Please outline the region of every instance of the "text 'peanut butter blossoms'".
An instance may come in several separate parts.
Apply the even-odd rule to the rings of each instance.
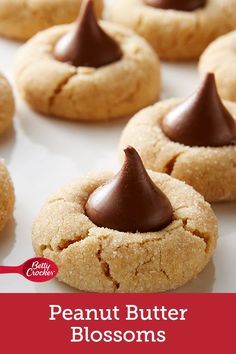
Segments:
[[[135,0],[113,0],[109,7],[109,19],[115,22],[131,28],[148,41],[159,55],[161,59],[174,61],[199,59],[199,57],[210,43],[217,38],[222,35],[236,29],[236,21],[235,0]]]
[[[90,197],[85,207],[88,217],[98,226],[125,232],[148,232],[157,231],[166,227],[172,221],[173,211],[170,202],[163,192],[155,185],[147,173],[139,156],[135,149],[129,147],[125,149],[125,161],[121,170],[114,178],[105,185],[96,190]]]
[[[86,175],[66,185],[50,198],[41,210],[33,225],[32,239],[34,248],[37,255],[51,259],[57,264],[59,271],[57,275],[59,280],[82,291],[105,292],[160,292],[177,288],[197,276],[204,268],[214,253],[218,231],[216,218],[209,204],[190,186],[167,175],[151,171],[146,171],[138,154],[133,148],[129,147],[125,149],[125,161],[120,172],[116,175],[106,172],[100,172]]]
[[[64,25],[53,27],[40,33],[20,48],[16,62],[16,77],[17,85],[22,96],[34,110],[46,115],[89,122],[94,121],[107,121],[129,116],[158,100],[160,95],[160,65],[158,57],[146,41],[125,27],[105,21],[97,21],[94,11],[93,0],[85,0],[80,13],[76,22],[70,25]]]
[[[222,101],[218,94],[214,74],[208,74],[198,90],[184,102],[177,99],[166,100],[144,110],[130,120],[122,135],[120,146],[120,152],[128,144],[132,144],[140,154],[146,168],[160,172],[164,172],[191,185],[210,202],[236,200],[236,104],[228,101]]]

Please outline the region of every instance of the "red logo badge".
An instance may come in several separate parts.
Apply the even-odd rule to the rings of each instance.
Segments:
[[[46,258],[36,257],[28,260],[22,264],[18,266],[0,266],[0,274],[6,274],[15,273],[19,274],[23,276],[28,280],[34,282],[44,282],[48,281],[52,279],[56,276],[58,272],[58,268],[56,264],[52,261]]]

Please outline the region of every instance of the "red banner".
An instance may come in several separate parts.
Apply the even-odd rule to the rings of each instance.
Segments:
[[[235,332],[234,318],[235,314],[236,294],[196,295],[177,294],[127,295],[83,294],[0,294],[1,328],[1,352],[8,354],[22,353],[26,354],[49,353],[89,353],[103,354],[108,352],[137,353],[192,353],[233,353],[235,346],[234,340]]]

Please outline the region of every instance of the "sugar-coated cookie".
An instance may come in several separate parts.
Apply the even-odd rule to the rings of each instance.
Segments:
[[[109,13],[109,18],[113,21],[128,26],[147,39],[162,59],[171,60],[188,60],[198,58],[207,46],[216,38],[236,28],[236,0],[221,0],[195,1],[172,1],[173,6],[163,6],[172,3],[168,0],[156,1],[157,4],[161,3],[164,8],[160,8],[147,5],[148,2],[154,4],[155,0],[119,0],[111,2]],[[176,6],[179,2],[182,5],[191,5],[194,3],[199,3],[199,7],[195,6],[193,10],[187,8],[183,11],[177,10],[183,8],[180,6]]]
[[[217,235],[217,223],[216,218],[209,204],[191,187],[167,175],[145,170],[139,157],[133,148],[127,148],[126,153],[126,160],[120,172],[114,176],[110,173],[99,173],[92,175],[88,175],[66,186],[50,198],[34,222],[32,237],[34,249],[37,255],[49,258],[56,262],[59,268],[58,279],[63,282],[80,290],[95,292],[160,292],[179,287],[198,275],[206,265],[212,256],[215,248]],[[138,231],[125,231],[133,228]],[[107,226],[113,224],[113,228]],[[147,230],[142,232],[137,230]]]
[[[2,133],[9,128],[12,123],[12,121],[15,109],[14,99],[12,89],[9,83],[3,74],[0,73],[0,102],[1,106],[0,113],[0,134]]]
[[[15,198],[14,195],[14,188],[11,179],[7,170],[2,160],[0,160],[0,231],[2,230],[8,221],[12,216]]]
[[[64,25],[52,28],[37,35],[33,38],[19,50],[16,63],[16,81],[21,95],[34,110],[44,114],[69,119],[87,121],[97,121],[110,120],[129,115],[154,102],[158,99],[160,92],[160,66],[159,61],[155,53],[145,40],[124,27],[106,22],[97,23],[93,14],[92,1],[87,1],[79,19],[75,25]]]
[[[0,0],[0,35],[23,41],[28,39],[38,32],[54,25],[69,23],[75,20],[78,14],[82,1],[83,0],[16,0]],[[94,0],[96,11],[99,16],[102,14],[103,6],[103,0]]]
[[[208,74],[198,92],[185,101],[174,99],[163,101],[143,110],[131,119],[123,132],[120,143],[120,156],[123,156],[122,150],[128,145],[134,146],[141,156],[146,168],[156,171],[166,173],[191,185],[210,202],[223,201],[236,201],[236,104],[226,101],[222,104],[216,90],[213,75]]]
[[[232,101],[236,101],[236,30],[230,33],[219,38],[209,45],[209,46],[202,55],[200,59],[199,68],[200,73],[204,74],[207,72],[212,72],[216,75],[217,86],[220,94],[224,99]]]

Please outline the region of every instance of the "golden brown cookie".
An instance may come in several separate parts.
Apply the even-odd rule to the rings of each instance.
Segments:
[[[83,0],[16,0],[0,0],[0,35],[23,41],[28,39],[38,32],[54,25],[69,23],[75,20],[78,14],[82,1]],[[97,14],[101,16],[103,8],[103,0],[94,0]]]
[[[15,198],[14,195],[14,188],[11,179],[7,170],[2,160],[0,160],[0,213],[0,231],[3,229],[8,221],[12,216],[14,205]]]
[[[123,132],[119,146],[121,156],[123,148],[130,144],[137,149],[146,167],[151,170],[166,173],[191,185],[210,202],[217,201],[232,201],[236,200],[236,145],[232,144],[227,146],[219,147],[191,147],[170,140],[164,133],[162,129],[162,122],[165,116],[182,102],[178,99],[171,99],[156,104],[143,110],[131,119]],[[236,120],[236,105],[230,102],[225,102],[225,105]]]
[[[12,123],[12,121],[15,109],[14,99],[12,89],[9,83],[5,77],[0,72],[0,102],[1,106],[0,115],[0,134],[7,130]]]
[[[124,27],[106,22],[99,23],[107,34],[116,40],[122,49],[123,55],[121,59],[113,63],[97,68],[76,66],[56,60],[53,55],[54,48],[59,39],[69,31],[73,29],[73,25],[64,25],[55,27],[39,33],[20,49],[16,61],[16,81],[21,95],[31,107],[34,110],[44,114],[69,119],[87,121],[99,121],[110,120],[129,115],[154,102],[158,99],[160,92],[160,64],[155,53],[145,40]]]
[[[209,204],[190,186],[167,175],[148,171],[152,180],[170,200],[173,208],[173,221],[165,228],[157,232],[136,233],[122,232],[96,226],[85,214],[85,205],[94,190],[103,185],[111,178],[112,174],[105,173],[87,176],[67,185],[49,199],[34,222],[32,237],[35,254],[52,259],[59,267],[58,279],[67,284],[80,290],[98,292],[158,292],[177,288],[198,275],[206,265],[214,252],[217,234],[217,223],[216,218]]]
[[[143,0],[120,0],[111,2],[109,13],[109,18],[113,21],[127,26],[133,29],[140,35],[147,39],[162,59],[171,60],[188,60],[198,58],[207,46],[217,37],[235,29],[236,27],[236,0],[208,0],[205,6],[192,11],[182,11],[161,9],[146,5]]]
[[[200,59],[199,65],[199,69],[200,73],[204,75],[207,72],[213,72],[215,75],[218,89],[220,94],[224,99],[232,101],[236,101],[236,31],[232,32],[219,38],[209,45],[209,46],[202,55]]]

